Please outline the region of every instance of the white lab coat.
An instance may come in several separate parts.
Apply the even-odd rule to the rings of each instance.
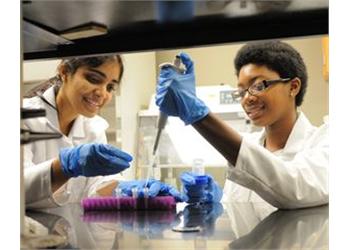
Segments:
[[[27,208],[44,208],[62,205],[68,202],[79,202],[81,198],[94,195],[98,186],[104,182],[113,179],[121,179],[120,176],[114,175],[103,177],[92,177],[88,178],[84,177],[72,178],[63,186],[53,194],[51,190],[51,165],[53,160],[58,157],[60,148],[71,147],[81,144],[94,142],[99,143],[107,143],[105,131],[109,125],[102,117],[97,116],[89,118],[79,115],[75,121],[68,136],[63,135],[60,139],[43,140],[30,143],[24,146],[24,166],[25,198]],[[46,132],[60,132],[57,111],[50,106],[38,97],[23,99],[23,107],[28,108],[44,108],[46,111],[46,117],[35,118],[31,119],[25,119],[23,126],[33,131]],[[54,106],[56,107],[54,89],[51,87],[43,93],[43,97]]]
[[[328,121],[318,128],[313,126],[308,120],[302,112],[298,112],[298,117],[290,135],[284,148],[275,152],[270,152],[263,147],[265,132],[257,132],[244,136],[235,166],[230,165],[228,169],[227,178],[224,188],[224,193],[222,201],[239,201],[243,202],[252,201],[260,201],[264,200],[276,207],[289,209],[316,206],[328,203],[329,192],[328,191],[328,173],[329,155],[328,132]]]

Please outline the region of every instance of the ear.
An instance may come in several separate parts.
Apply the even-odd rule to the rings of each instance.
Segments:
[[[58,67],[58,73],[63,83],[64,82],[67,80],[67,72],[66,65],[63,63],[61,63]]]
[[[293,97],[295,97],[299,92],[301,88],[301,81],[298,77],[291,79],[290,90],[290,95]]]

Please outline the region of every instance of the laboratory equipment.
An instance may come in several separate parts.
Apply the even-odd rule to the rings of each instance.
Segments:
[[[20,131],[21,133],[20,137],[20,141],[21,145],[22,145],[36,141],[41,140],[57,139],[62,137],[62,134],[60,133],[46,132],[37,132],[26,129],[22,129]]]
[[[174,178],[186,168],[191,168],[194,159],[201,158],[205,163],[206,168],[222,185],[225,179],[225,175],[224,170],[227,166],[227,160],[191,126],[185,126],[179,118],[170,116],[165,127],[162,132],[162,138],[159,142],[157,152],[157,169],[160,173],[160,179],[172,184],[177,183],[176,188],[180,183]],[[226,84],[202,86],[196,86],[196,95],[203,100],[212,112],[236,130],[240,132],[247,132],[256,128],[251,129],[251,125],[245,122],[247,118],[240,104],[233,99],[231,94],[234,88]],[[159,110],[155,103],[155,97],[154,94],[151,98],[148,109],[139,111],[137,152],[138,150],[137,164],[139,167],[138,178],[145,178],[148,169],[153,163],[153,147],[154,138],[157,133],[157,126]]]
[[[165,127],[168,117],[168,115],[160,111],[158,122],[158,127],[157,125],[158,130],[157,133],[156,138],[153,149],[153,155],[155,155],[158,147],[160,136],[162,131]],[[177,55],[175,58],[175,59],[173,64],[169,63],[164,63],[159,65],[160,68],[170,67],[174,69],[180,74],[184,73],[184,69],[185,68],[181,67],[181,60],[179,56]]]
[[[158,128],[156,137],[153,149],[153,155],[155,155],[158,147],[159,141],[161,134],[162,131],[165,127],[168,117],[168,115],[160,111],[157,128]],[[179,56],[177,55],[175,58],[174,62],[173,64],[169,63],[163,63],[159,65],[160,68],[171,67],[181,74],[184,72],[184,68],[182,67],[181,66],[181,60]]]
[[[186,171],[181,173],[180,178],[183,185],[184,200],[188,203],[207,203],[220,202],[223,195],[222,187],[217,183],[211,175],[207,174],[203,175],[197,175],[191,172]]]
[[[168,184],[152,178],[146,185],[146,180],[142,179],[143,180],[121,181],[117,187],[113,192],[113,196],[123,196],[144,197],[168,196],[174,197],[177,202],[183,202],[183,196],[177,189],[172,186]]]
[[[21,145],[29,143],[40,140],[57,139],[62,137],[62,133],[48,132],[42,132],[32,131],[28,129],[21,128],[20,141]],[[44,109],[35,109],[21,108],[21,119],[27,119],[41,117],[46,116],[46,110]]]
[[[196,175],[201,176],[205,174],[204,162],[203,159],[194,159],[193,162],[192,169],[192,173]]]
[[[168,119],[168,115],[160,111],[159,113],[159,117],[157,127],[157,132],[153,148],[151,164],[149,164],[148,172],[147,174],[145,186],[147,186],[148,182],[148,180],[152,177],[154,177],[154,169],[156,166],[156,155],[158,147],[161,134],[166,125]],[[181,74],[184,72],[184,68],[181,65],[181,60],[179,56],[176,56],[173,63],[163,63],[159,65],[160,68],[169,67],[171,67]]]
[[[194,63],[187,53],[182,52],[179,55],[183,64],[186,68],[185,74],[179,74],[169,67],[161,69],[158,77],[155,102],[161,111],[171,116],[178,117],[187,125],[193,124],[208,115],[210,111],[206,104],[196,96],[196,90],[194,70]]]
[[[202,159],[194,159],[193,161],[192,168],[192,172],[195,184],[191,185],[187,184],[189,183],[183,183],[184,185],[184,190],[188,196],[190,196],[188,201],[186,202],[191,203],[198,204],[206,201],[206,189],[208,185],[209,181],[209,177],[205,175],[204,163]]]
[[[158,147],[159,141],[161,134],[162,131],[165,127],[168,117],[165,113],[161,112],[160,113],[158,123],[157,129],[158,128],[156,137],[153,149],[153,153],[154,157],[156,153]]]
[[[206,196],[206,188],[208,185],[208,181],[209,183],[208,177],[204,175],[199,175],[195,176],[195,184],[193,187],[189,187],[187,188],[189,193],[192,195],[188,194],[189,198],[188,203],[193,203],[198,204],[206,201],[207,197]],[[192,189],[190,188],[195,189],[195,192],[189,190]]]
[[[174,197],[170,196],[166,196],[146,197],[143,198],[126,196],[116,197],[113,196],[109,197],[96,197],[86,198],[81,201],[81,205],[85,212],[86,211],[123,210],[172,210],[176,208],[176,202]]]

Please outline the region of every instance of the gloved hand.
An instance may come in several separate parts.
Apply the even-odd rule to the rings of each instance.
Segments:
[[[196,183],[196,174],[189,172],[183,172],[180,177],[183,184],[184,201],[188,203],[194,203],[199,201],[206,203],[216,202],[220,202],[221,198],[222,198],[223,192],[221,188],[214,180],[210,175],[205,175],[208,180],[204,187],[200,184]]]
[[[101,175],[110,175],[118,173],[129,167],[132,160],[132,156],[120,150],[113,146],[106,144],[101,144],[94,143],[90,144],[84,144],[71,148],[65,148],[60,150],[59,157],[61,167],[65,175],[69,177],[73,177],[84,176],[89,177]]]
[[[197,121],[203,118],[209,113],[209,109],[200,99],[196,97],[195,84],[195,79],[193,63],[189,56],[185,53],[181,53],[180,56],[181,60],[187,69],[184,74],[179,73],[171,67],[162,67],[158,80],[157,88],[156,103],[162,112],[171,116],[178,116],[186,125],[195,123]]]
[[[183,196],[177,189],[172,186],[165,183],[161,182],[158,180],[150,179],[147,184],[148,192],[148,196],[150,197],[161,196],[173,196],[177,202],[179,202],[183,201]],[[138,197],[144,197],[144,189],[146,184],[146,180],[136,180],[134,181],[121,181],[116,189],[115,188],[114,194],[116,195],[118,191],[120,192],[122,196],[132,196],[132,189],[136,187]]]

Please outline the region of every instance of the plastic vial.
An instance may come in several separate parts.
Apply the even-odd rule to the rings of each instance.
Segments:
[[[114,191],[114,196],[117,197],[121,197],[122,195],[122,193],[121,188],[117,187]]]
[[[204,163],[203,159],[195,159],[193,160],[192,169],[192,173],[201,176],[199,175],[203,175],[205,174]]]
[[[132,199],[133,209],[136,210],[137,208],[138,192],[136,187],[135,187],[131,189],[132,193],[132,195],[133,201]]]

